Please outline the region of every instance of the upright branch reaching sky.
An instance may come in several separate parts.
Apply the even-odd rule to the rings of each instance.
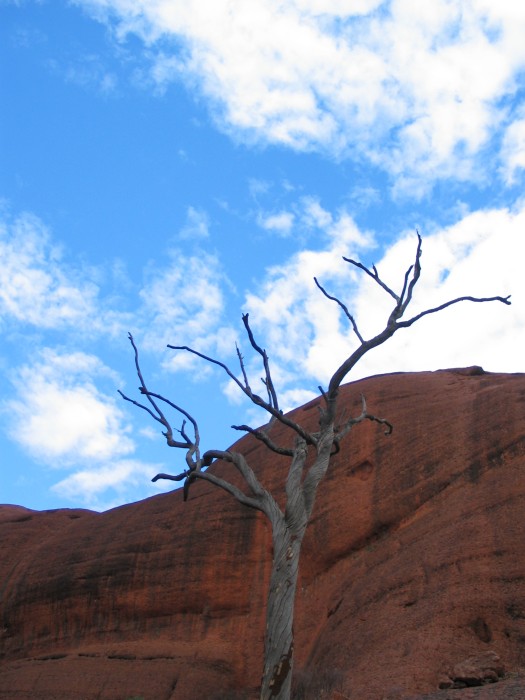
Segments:
[[[350,258],[343,258],[347,263],[367,274],[395,302],[381,332],[367,340],[362,336],[354,317],[339,298],[328,293],[316,279],[317,286],[326,297],[342,309],[358,341],[357,347],[333,373],[326,390],[319,386],[323,401],[320,407],[317,431],[310,431],[280,410],[267,352],[257,343],[249,323],[248,314],[243,314],[242,319],[250,346],[261,357],[263,368],[262,382],[267,394],[265,398],[254,392],[248,378],[242,353],[237,349],[241,379],[224,363],[187,346],[167,346],[172,349],[185,351],[220,367],[253,404],[264,409],[271,419],[265,427],[254,429],[243,424],[232,428],[250,433],[272,452],[288,457],[290,462],[285,481],[286,504],[283,510],[257,477],[256,470],[240,451],[212,449],[201,453],[198,423],[189,412],[163,395],[148,389],[140,366],[137,346],[131,333],[128,337],[133,348],[140,393],[147,399],[146,405],[120,392],[123,398],[146,412],[161,425],[168,446],[185,450],[186,468],[176,476],[160,472],[152,480],[184,481],[183,496],[187,501],[191,484],[200,479],[207,481],[229,493],[241,504],[264,513],[271,523],[273,544],[272,574],[268,593],[264,660],[260,696],[261,700],[290,700],[294,644],[293,629],[294,603],[302,541],[314,506],[318,487],[329,468],[331,457],[339,451],[341,441],[353,427],[366,420],[383,424],[387,436],[393,429],[388,420],[368,412],[366,400],[362,395],[362,409],[360,415],[341,420],[338,409],[339,391],[342,383],[362,357],[391,338],[398,330],[411,327],[418,320],[464,301],[479,303],[496,302],[510,305],[510,296],[475,297],[470,295],[457,297],[405,319],[404,315],[410,305],[421,274],[422,240],[418,232],[415,259],[405,272],[401,291],[396,293],[382,280],[376,267],[370,268]],[[249,493],[209,469],[217,459],[232,464],[243,478]],[[277,445],[269,434],[277,421],[289,429],[290,445]],[[178,439],[174,439],[174,430],[160,405],[165,405],[183,417]],[[309,453],[313,453],[313,459],[307,467]]]

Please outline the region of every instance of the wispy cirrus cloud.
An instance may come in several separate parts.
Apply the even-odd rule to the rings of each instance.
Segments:
[[[247,294],[245,304],[255,329],[261,333],[272,357],[281,364],[283,389],[286,384],[297,382],[298,375],[315,377],[320,368],[324,366],[317,378],[327,379],[327,373],[334,369],[334,358],[344,357],[347,347],[347,336],[343,329],[337,305],[329,303],[314,283],[314,276],[333,293],[355,289],[356,275],[342,260],[342,256],[358,255],[375,247],[376,243],[371,232],[361,231],[347,211],[329,212],[314,198],[303,198],[298,216],[305,224],[316,229],[316,246],[301,250],[282,264],[269,269],[258,290]]]
[[[218,256],[201,251],[188,255],[177,249],[171,249],[167,264],[150,266],[146,274],[146,281],[140,293],[142,303],[137,315],[145,321],[142,345],[146,350],[158,350],[168,345],[188,345],[204,353],[214,355],[223,352],[230,354],[235,345],[235,333],[228,325],[225,318],[226,304],[225,288],[229,285]],[[193,367],[195,358],[190,354],[182,352],[167,355],[163,365],[167,369],[175,370]]]
[[[69,62],[65,64],[61,63],[55,59],[50,60],[48,63],[49,68],[56,74],[60,76],[67,82],[78,86],[85,89],[91,89],[107,96],[115,93],[118,86],[118,77],[116,73],[108,69],[101,58],[95,54],[88,54],[78,58],[73,62]]]
[[[257,220],[258,225],[262,228],[268,231],[277,233],[284,236],[290,235],[294,222],[294,214],[291,212],[282,210],[276,213],[259,213]]]
[[[187,210],[186,221],[178,236],[184,240],[190,239],[195,240],[208,238],[209,234],[210,221],[208,215],[204,210],[190,206]]]
[[[101,20],[111,24],[122,41],[129,32],[141,36],[153,61],[151,73],[159,86],[183,80],[206,96],[221,127],[242,140],[281,144],[297,150],[318,150],[342,157],[350,155],[370,161],[396,178],[396,191],[420,196],[436,178],[482,179],[478,166],[480,154],[506,166],[522,169],[521,159],[513,159],[508,150],[499,151],[499,143],[505,131],[521,118],[507,107],[506,100],[525,88],[525,11],[518,3],[496,3],[485,0],[443,0],[416,4],[408,0],[321,3],[313,0],[306,1],[231,3],[226,0],[207,2],[192,0],[181,5],[162,0],[76,0]]]
[[[101,299],[99,285],[91,279],[90,272],[66,261],[63,250],[54,240],[49,230],[39,218],[31,214],[25,213],[13,219],[4,216],[0,223],[0,257],[2,261],[0,268],[0,322],[28,324],[36,329],[49,330],[73,329],[78,332],[118,333],[125,326],[126,314],[111,308]]]
[[[60,248],[54,244],[46,227],[37,217],[25,213],[12,222],[3,221],[0,225],[0,255],[2,262],[0,269],[0,310],[3,319],[12,318],[19,322],[26,323],[43,328],[62,328],[67,325],[80,323],[87,317],[93,316],[98,290],[97,286],[85,280],[79,284],[77,279],[75,282],[62,265],[62,254]]]

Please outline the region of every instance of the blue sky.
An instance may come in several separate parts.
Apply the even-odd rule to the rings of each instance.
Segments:
[[[233,423],[265,421],[237,394],[225,375],[190,356],[166,350],[166,344],[187,344],[236,368],[235,342],[241,345],[254,383],[261,374],[242,333],[241,313],[248,311],[258,341],[269,350],[283,407],[292,408],[311,398],[356,343],[337,308],[315,290],[314,274],[355,312],[365,336],[380,330],[389,312],[389,298],[342,262],[343,255],[376,265],[389,285],[399,287],[415,249],[415,228],[423,235],[423,276],[414,303],[414,312],[462,294],[512,294],[513,305],[464,305],[425,320],[366,357],[349,380],[384,372],[421,370],[478,364],[491,371],[524,372],[525,316],[523,261],[525,257],[525,7],[513,0],[436,0],[432,2],[364,0],[136,0],[0,1],[0,392],[0,501],[33,508],[84,507],[101,510],[152,495],[167,486],[149,481],[157,471],[179,472],[184,456],[166,447],[155,423],[118,397],[117,388],[131,395],[137,386],[127,332],[134,333],[150,385],[187,408],[200,423],[203,448],[225,449],[240,436],[228,427]]]

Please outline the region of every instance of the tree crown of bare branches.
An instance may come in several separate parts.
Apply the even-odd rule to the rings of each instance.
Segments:
[[[158,474],[152,480],[165,479],[184,482],[184,497],[186,501],[190,484],[198,478],[203,478],[214,483],[229,492],[246,505],[262,510],[260,500],[246,495],[236,487],[205,471],[217,458],[232,462],[243,475],[255,496],[262,488],[244,459],[230,451],[210,450],[201,455],[198,423],[184,408],[162,395],[147,388],[140,366],[138,350],[131,332],[129,338],[134,352],[136,372],[140,382],[139,391],[148,400],[146,405],[129,397],[119,390],[122,398],[145,411],[164,428],[163,434],[169,447],[186,449],[186,469],[178,475]],[[354,316],[340,299],[327,291],[315,276],[315,284],[325,297],[334,302],[341,308],[359,342],[357,347],[334,372],[325,391],[319,386],[325,404],[320,410],[320,427],[335,421],[339,387],[363,355],[382,344],[400,329],[409,327],[422,318],[464,301],[479,303],[497,301],[510,306],[510,296],[477,297],[461,296],[425,310],[407,319],[403,317],[412,300],[414,291],[421,274],[422,239],[417,231],[417,247],[414,261],[405,272],[401,291],[398,295],[381,278],[375,265],[369,268],[354,259],[342,257],[347,263],[365,273],[395,301],[394,306],[383,329],[367,341],[360,331]],[[274,443],[269,434],[271,428],[277,421],[288,427],[300,442],[317,447],[320,433],[308,431],[280,409],[267,352],[257,343],[249,322],[249,314],[244,313],[241,318],[251,347],[260,357],[264,373],[262,381],[266,391],[265,399],[251,388],[242,353],[237,345],[236,350],[240,371],[240,378],[224,363],[189,346],[167,345],[170,349],[187,352],[221,368],[253,404],[263,408],[270,416],[270,422],[263,428],[255,429],[247,425],[233,425],[233,429],[250,433],[276,454],[293,457],[296,448],[280,446]],[[359,416],[346,420],[336,431],[333,437],[333,450],[338,451],[340,441],[354,425],[366,419],[385,424],[388,433],[392,428],[388,421],[368,413],[364,397],[362,397],[362,410]],[[182,416],[181,429],[174,430],[162,408],[163,403]],[[188,423],[192,426],[193,438],[188,435]]]

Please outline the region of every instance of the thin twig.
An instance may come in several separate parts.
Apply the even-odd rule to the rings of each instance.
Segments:
[[[265,371],[265,380],[263,380],[268,392],[270,405],[277,410],[279,410],[279,406],[278,399],[271,375],[268,356],[267,355],[266,350],[262,349],[256,342],[253,333],[249,324],[249,313],[242,314],[242,320],[249,338],[252,347],[260,354],[263,359],[263,364]]]
[[[262,442],[272,451],[278,454],[289,456],[293,456],[293,450],[280,447],[271,440],[265,431],[258,429],[254,429],[247,425],[231,425],[232,429],[246,432],[254,436],[258,440]]]
[[[511,305],[511,300],[510,302],[511,295],[504,297],[498,296],[483,298],[468,296],[459,297],[444,303],[435,308],[428,309],[405,321],[397,321],[397,327],[408,327],[421,318],[427,315],[438,312],[450,306],[464,301],[468,301],[476,303],[481,303],[498,301],[507,305]]]
[[[385,284],[381,279],[375,266],[373,266],[373,272],[363,264],[359,262],[349,258],[343,256],[343,260],[349,263],[362,270],[367,274],[389,294],[397,301],[399,301],[399,298],[392,289]]]
[[[314,277],[314,281],[317,286],[324,295],[329,299],[337,303],[341,308],[350,322],[355,333],[360,341],[360,342],[364,342],[364,340],[358,329],[354,316],[350,313],[347,307],[341,300],[334,296],[330,295],[320,283],[316,277]]]

